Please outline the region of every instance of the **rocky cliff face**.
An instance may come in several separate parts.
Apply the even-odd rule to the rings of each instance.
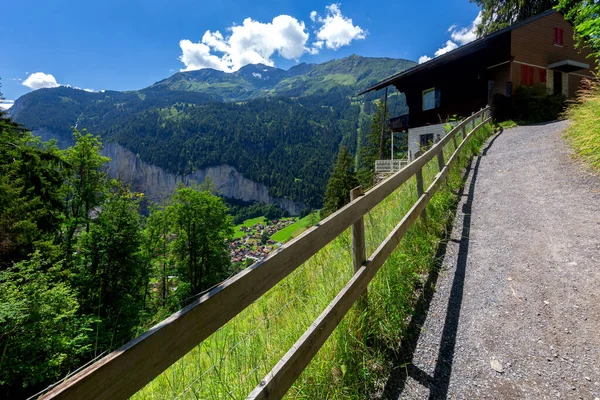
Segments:
[[[118,178],[127,183],[131,184],[133,190],[145,193],[148,198],[155,201],[160,201],[169,197],[175,190],[178,184],[182,182],[186,185],[202,184],[208,176],[215,185],[222,196],[245,201],[256,201],[269,204],[276,204],[293,215],[299,214],[306,206],[306,204],[294,202],[284,198],[275,198],[269,195],[267,186],[263,185],[246,178],[234,168],[228,165],[211,166],[186,175],[178,175],[166,172],[161,168],[144,162],[132,152],[117,143],[109,143],[104,146],[103,154],[112,159],[108,164],[108,171],[110,176]]]
[[[144,193],[151,200],[158,202],[165,200],[172,195],[179,183],[183,182],[187,186],[195,184],[202,184],[208,176],[215,185],[220,195],[230,198],[246,201],[256,201],[268,204],[276,204],[293,215],[297,215],[307,207],[304,203],[294,202],[284,198],[277,198],[270,196],[266,186],[246,178],[232,166],[226,165],[213,166],[199,170],[191,174],[179,175],[167,172],[161,168],[143,161],[129,150],[117,143],[105,143],[102,153],[111,159],[108,164],[108,172],[111,177],[117,178],[130,185],[132,190]],[[66,135],[57,134],[44,129],[33,131],[35,136],[40,136],[43,141],[47,141],[53,138],[58,140],[59,148],[65,148],[73,144],[70,134]]]

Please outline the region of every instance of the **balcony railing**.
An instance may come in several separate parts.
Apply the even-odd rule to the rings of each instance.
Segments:
[[[409,163],[407,159],[400,159],[396,160],[375,160],[375,173],[392,173],[398,171],[404,167]]]

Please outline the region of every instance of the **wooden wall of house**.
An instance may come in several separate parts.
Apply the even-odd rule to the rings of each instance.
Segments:
[[[398,90],[405,93],[409,112],[409,127],[414,127],[442,123],[455,116],[464,117],[488,105],[488,81],[491,75],[501,74],[506,83],[510,74],[509,64],[504,65],[489,71],[487,67],[499,64],[511,59],[510,34],[503,34],[495,37],[486,42],[472,52],[431,70],[422,71],[399,81],[395,84]],[[440,106],[430,110],[422,110],[422,101],[423,91],[431,88],[440,88]],[[505,83],[498,87],[493,89],[505,94]]]
[[[586,56],[590,54],[588,49],[579,50],[574,47],[573,30],[572,26],[569,22],[565,21],[562,15],[557,12],[515,29],[511,31],[511,52],[514,57],[514,61],[521,62],[544,68],[553,63],[567,59],[589,64],[591,64],[591,60]],[[560,46],[554,44],[554,30],[555,26],[564,30],[564,34],[563,38],[564,44]]]
[[[551,78],[548,74],[547,68],[535,67],[529,65],[521,64],[514,62],[513,61],[511,71],[511,79],[513,83],[513,89],[517,88],[518,86],[522,85],[523,80],[522,74],[523,70],[523,66],[528,67],[533,69],[533,85],[538,85],[547,86],[547,79]],[[543,78],[543,74],[547,75],[546,76],[545,81]]]
[[[534,85],[545,86],[549,92],[553,92],[553,71],[547,70],[549,64],[565,60],[571,60],[588,64],[593,67],[593,61],[588,57],[590,50],[585,48],[581,49],[575,47],[572,24],[564,20],[562,15],[557,12],[523,26],[514,29],[511,33],[511,50],[513,57],[511,72],[512,87],[515,89],[526,81],[522,76],[524,65],[534,70],[533,81],[526,82],[529,86]],[[563,74],[563,94],[570,98],[574,97],[580,86],[581,75],[592,77],[591,70],[579,70],[574,73]],[[562,46],[556,45],[554,37],[555,32],[554,27],[564,30]],[[542,75],[546,75],[546,80],[541,79]]]

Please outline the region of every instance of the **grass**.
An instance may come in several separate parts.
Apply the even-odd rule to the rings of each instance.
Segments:
[[[519,126],[520,125],[516,122],[512,120],[507,120],[499,123],[499,126],[505,129],[512,128]]]
[[[318,215],[309,214],[305,217],[286,227],[272,235],[271,239],[278,242],[286,242],[291,239],[298,236],[307,229],[315,224],[319,219]]]
[[[265,221],[265,216],[260,216],[262,217],[258,217],[251,219],[246,220],[241,224],[234,227],[234,239],[241,238],[247,233],[240,231],[241,226],[250,227],[259,223],[264,223]]]
[[[177,397],[195,399],[243,398],[252,390],[311,324],[352,276],[352,254],[350,230],[347,230],[263,296],[141,390],[134,397],[148,399],[169,399]],[[360,399],[373,397],[377,386],[389,373],[389,355],[398,351],[400,339],[418,298],[419,290],[435,262],[436,250],[457,203],[456,191],[462,186],[463,167],[491,133],[491,128],[486,126],[476,134],[465,148],[463,157],[454,166],[446,182],[427,206],[428,223],[418,222],[412,226],[400,244],[370,284],[367,309],[353,307],[289,391],[286,397],[298,399]],[[365,216],[367,253],[371,254],[417,199],[415,181],[413,177]],[[428,186],[437,174],[437,161],[435,157],[424,169],[424,180]],[[447,158],[453,150],[451,141],[444,151]]]
[[[566,137],[573,147],[578,157],[590,165],[595,171],[600,172],[600,82],[597,80],[590,82],[589,88],[580,91],[576,102],[571,103],[568,107],[565,115],[571,122],[566,132]]]

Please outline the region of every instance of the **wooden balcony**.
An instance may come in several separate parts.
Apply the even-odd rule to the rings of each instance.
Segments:
[[[409,120],[408,115],[404,115],[400,116],[389,119],[388,124],[389,122],[389,128],[394,132],[400,132],[407,131],[409,126]]]

